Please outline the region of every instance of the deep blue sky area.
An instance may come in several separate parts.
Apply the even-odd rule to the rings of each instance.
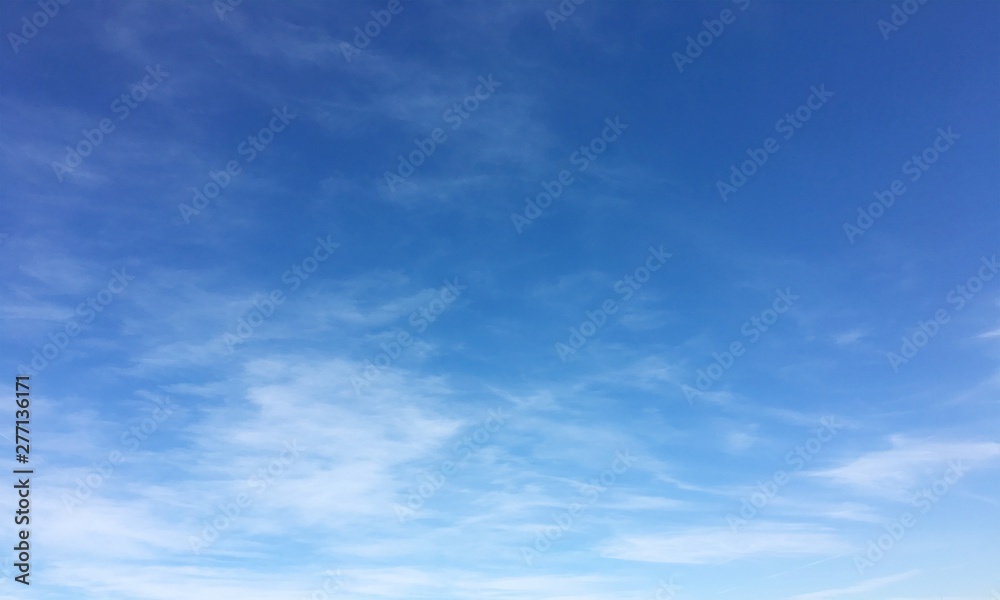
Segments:
[[[0,555],[0,598],[511,599],[986,600],[1000,598],[995,541],[1000,533],[1000,351],[1000,201],[1000,6],[995,1],[457,2],[265,2],[41,2],[0,4],[0,284],[6,372],[32,376],[32,585],[22,586],[13,554]],[[5,541],[20,529],[5,519]]]

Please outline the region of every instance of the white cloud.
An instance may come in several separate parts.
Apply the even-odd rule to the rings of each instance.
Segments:
[[[833,335],[834,342],[838,345],[847,345],[852,344],[867,335],[866,331],[859,329],[854,329],[849,331]]]
[[[795,524],[757,523],[750,525],[738,533],[734,533],[726,526],[692,529],[684,532],[658,535],[636,535],[624,536],[605,545],[602,550],[602,555],[612,558],[646,562],[680,564],[717,564],[732,560],[753,557],[784,557],[840,554],[850,549],[849,545],[831,530],[820,527]]]
[[[891,448],[866,453],[837,467],[806,473],[836,486],[846,487],[861,493],[898,498],[905,497],[912,487],[922,482],[942,476],[949,462],[953,460],[962,461],[975,465],[993,460],[1000,455],[1000,442],[938,442],[908,438],[903,436],[892,436],[890,440]]]

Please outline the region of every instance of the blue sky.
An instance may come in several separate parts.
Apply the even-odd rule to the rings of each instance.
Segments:
[[[3,360],[9,375],[32,374],[32,586],[21,586],[7,552],[0,597],[8,598],[687,599],[997,599],[1000,520],[998,205],[998,10],[994,2],[513,2],[76,2],[63,3],[3,2],[0,113]]]

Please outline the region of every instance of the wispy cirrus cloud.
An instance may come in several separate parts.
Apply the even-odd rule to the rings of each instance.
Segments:
[[[872,451],[836,467],[810,472],[811,476],[824,480],[829,485],[844,487],[856,492],[888,497],[906,497],[914,485],[939,474],[951,460],[974,466],[995,463],[1000,453],[1000,442],[953,442],[915,439],[900,435],[889,437],[889,449]]]
[[[668,531],[660,535],[626,535],[602,545],[602,555],[612,558],[635,561],[676,564],[718,564],[733,560],[755,557],[785,557],[827,555],[834,555],[847,551],[850,545],[833,530],[821,527],[790,523],[756,523],[736,535],[727,527],[707,528]]]

